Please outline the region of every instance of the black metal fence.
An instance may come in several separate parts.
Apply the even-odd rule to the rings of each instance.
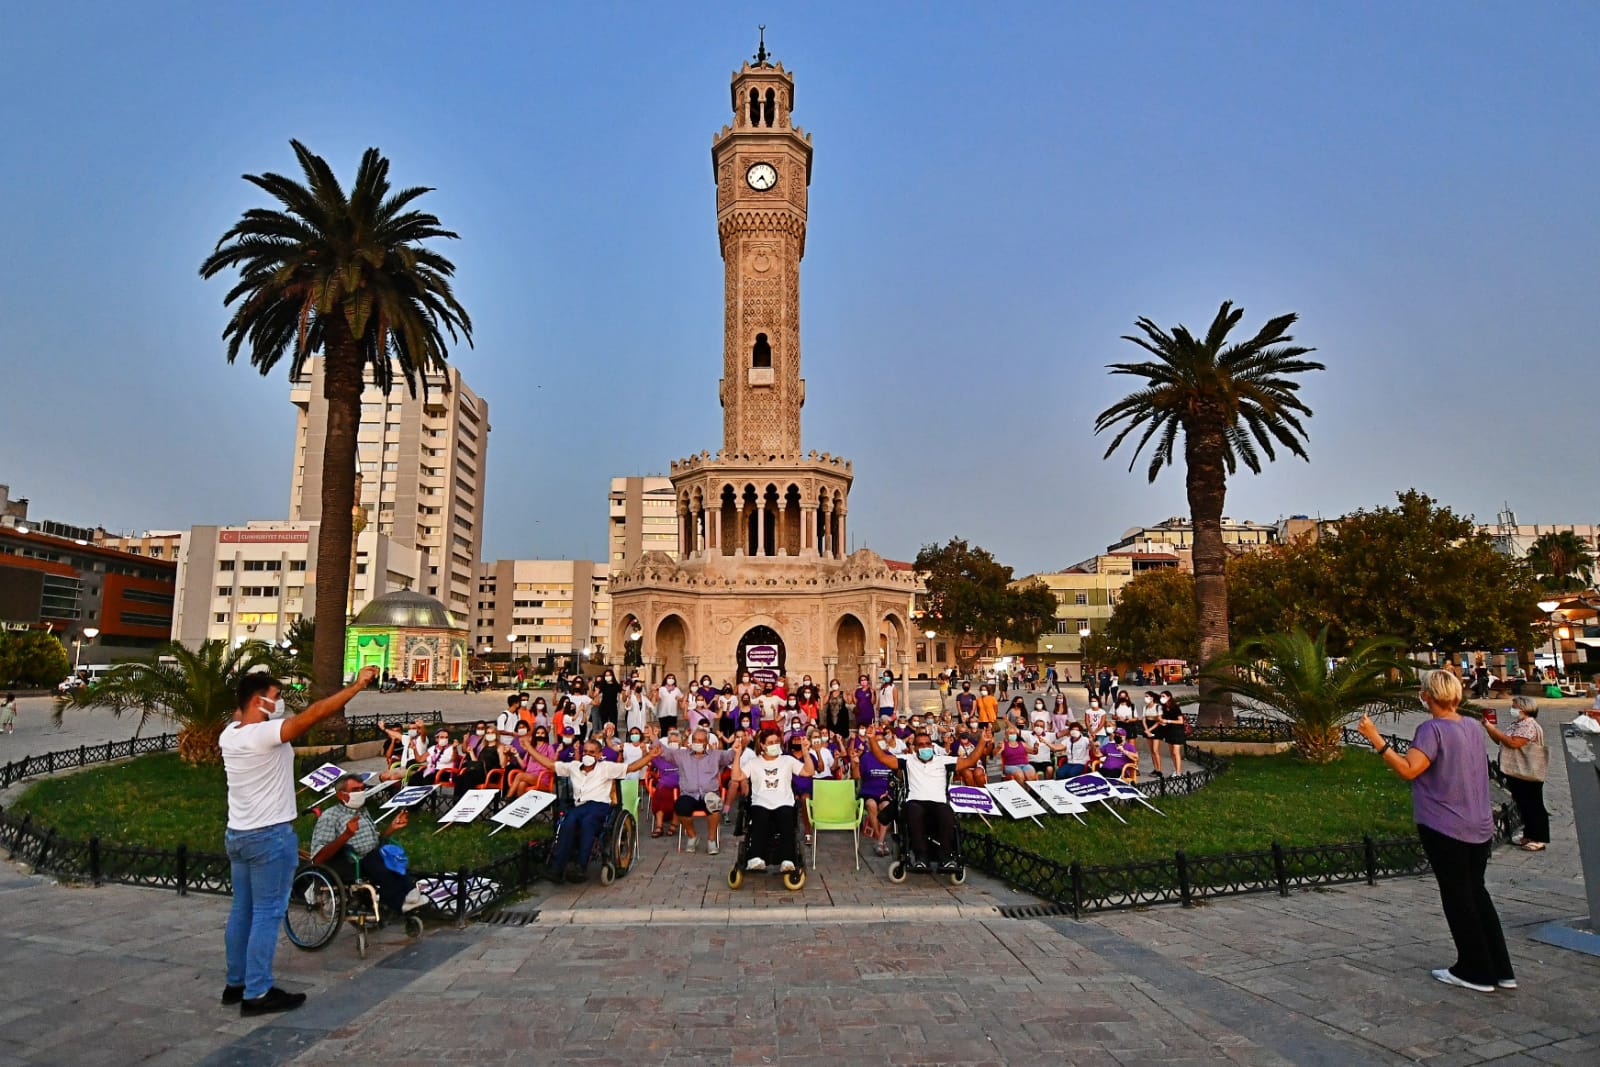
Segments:
[[[109,742],[25,757],[0,766],[0,789],[27,778],[174,749],[177,745],[177,734],[163,734],[150,737],[136,737],[125,741]]]

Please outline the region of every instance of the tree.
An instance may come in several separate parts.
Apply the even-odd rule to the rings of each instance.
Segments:
[[[1473,520],[1435,502],[1424,493],[1410,490],[1397,494],[1397,507],[1357,511],[1342,518],[1316,542],[1303,542],[1237,558],[1229,569],[1234,594],[1234,624],[1242,635],[1261,635],[1301,627],[1312,630],[1328,627],[1330,651],[1341,655],[1364,637],[1392,636],[1412,650],[1434,649],[1445,654],[1470,649],[1534,648],[1538,641],[1540,591],[1527,564],[1497,551],[1490,536],[1479,531]]]
[[[320,528],[316,566],[316,637],[313,682],[319,696],[333,692],[342,682],[360,400],[368,370],[375,385],[388,393],[398,369],[413,396],[419,379],[444,367],[449,356],[444,334],[471,342],[471,320],[450,289],[453,264],[421,242],[457,238],[434,215],[410,209],[412,202],[430,190],[422,186],[391,192],[388,161],[375,147],[365,151],[348,196],[326,161],[292,140],[306,184],[275,174],[243,176],[280,202],[283,209],[251,208],[225,233],[199,270],[204,279],[237,267],[240,279],[224,297],[225,306],[238,305],[223,332],[230,364],[248,346],[251,363],[265,376],[288,354],[293,378],[299,376],[311,354],[323,355],[328,424],[322,462]]]
[[[282,679],[293,666],[280,650],[265,642],[251,641],[230,647],[225,640],[205,641],[196,652],[175,641],[158,649],[156,662],[127,662],[114,667],[97,685],[72,691],[68,702],[76,708],[106,707],[118,718],[125,712],[138,713],[137,735],[153,715],[168,715],[178,726],[178,752],[183,761],[193,764],[217,763],[221,759],[219,736],[237,709],[237,685],[245,673],[262,668]],[[303,692],[287,689],[282,692],[285,702],[298,710],[306,702]],[[53,712],[57,726],[62,721],[65,703]]]
[[[0,685],[21,687],[53,687],[63,679],[72,668],[64,646],[52,633],[42,630],[0,632]]]
[[[1195,661],[1199,655],[1199,637],[1192,576],[1174,569],[1147,571],[1133,578],[1120,590],[1113,613],[1102,630],[1091,637],[1085,648],[1085,662],[1141,664],[1167,658]]]
[[[959,670],[965,673],[973,669],[973,657],[963,655],[963,646],[991,646],[997,639],[1032,644],[1055,620],[1057,603],[1054,595],[1040,582],[1012,589],[1012,568],[996,561],[991,553],[962,539],[953,539],[945,545],[925,544],[918,555],[914,567],[923,577],[928,591],[924,607],[936,630],[953,636]]]
[[[286,635],[293,678],[311,679],[314,671],[313,652],[315,646],[316,624],[315,619],[302,616],[291,624]]]
[[[1549,591],[1566,592],[1587,589],[1592,585],[1595,557],[1583,540],[1574,531],[1548,531],[1534,540],[1527,554],[1527,560],[1537,580]]]
[[[1205,671],[1217,689],[1273,710],[1289,721],[1299,755],[1314,764],[1328,764],[1343,756],[1342,728],[1369,712],[1418,709],[1414,665],[1400,657],[1405,644],[1397,638],[1364,638],[1354,644],[1343,658],[1331,663],[1326,627],[1315,638],[1299,627],[1292,631],[1250,638],[1229,654],[1214,659]]]
[[[1096,419],[1095,434],[1121,426],[1104,454],[1108,458],[1135,430],[1144,429],[1133,448],[1130,471],[1147,443],[1155,441],[1147,474],[1152,484],[1163,467],[1175,463],[1174,449],[1181,431],[1190,517],[1194,530],[1193,563],[1200,660],[1205,663],[1229,650],[1226,552],[1220,531],[1228,478],[1241,462],[1254,473],[1261,472],[1261,454],[1274,461],[1276,443],[1305,460],[1305,432],[1301,417],[1313,414],[1299,397],[1296,375],[1324,369],[1323,364],[1301,358],[1314,349],[1293,345],[1288,330],[1298,318],[1291,313],[1269,320],[1251,340],[1230,344],[1227,337],[1244,313],[1224,301],[1203,340],[1194,338],[1181,324],[1168,333],[1146,317],[1136,321],[1143,336],[1123,336],[1155,357],[1143,362],[1110,364],[1110,372],[1144,379],[1145,386],[1102,411]],[[1232,721],[1226,693],[1218,692],[1214,680],[1201,675],[1199,717],[1203,725]]]

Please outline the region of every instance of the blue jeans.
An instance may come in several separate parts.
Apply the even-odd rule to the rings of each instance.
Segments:
[[[1054,776],[1055,780],[1066,780],[1080,776],[1085,773],[1085,764],[1063,763],[1057,768]]]
[[[298,861],[298,840],[291,823],[282,823],[246,831],[226,830],[226,850],[231,862],[233,901],[225,932],[227,985],[244,986],[244,995],[249,999],[264,995],[274,986],[272,972],[279,931],[284,919],[290,890]]]
[[[556,871],[564,870],[573,854],[573,848],[575,841],[577,848],[576,861],[580,866],[587,867],[595,840],[612,810],[612,805],[602,801],[591,801],[577,805],[569,815],[556,843],[551,865]]]

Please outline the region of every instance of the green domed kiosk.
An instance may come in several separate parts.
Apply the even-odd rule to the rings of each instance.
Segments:
[[[409,590],[403,590],[380,596],[368,604],[346,630],[345,675],[350,678],[364,666],[375,665],[391,677],[409,679],[418,686],[438,687],[462,684],[468,669],[468,629],[437,599]]]

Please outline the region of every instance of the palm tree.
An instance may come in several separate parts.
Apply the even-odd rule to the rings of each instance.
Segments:
[[[1572,531],[1552,531],[1539,535],[1529,548],[1527,558],[1536,578],[1550,591],[1562,592],[1586,589],[1592,584],[1595,557],[1582,538]]]
[[[205,641],[196,652],[175,641],[159,648],[155,662],[128,662],[116,666],[96,685],[72,691],[68,703],[79,708],[106,707],[118,718],[125,712],[138,713],[137,736],[152,716],[168,715],[178,726],[178,753],[184,761],[192,764],[217,763],[221,757],[218,738],[237,708],[237,686],[244,673],[263,668],[278,677],[286,677],[291,667],[288,658],[267,642],[251,641],[232,646],[222,639]],[[282,694],[287,704],[297,708],[305,704],[304,693],[286,689]],[[52,715],[59,726],[66,704],[60,704]]]
[[[275,198],[284,209],[251,208],[225,233],[199,270],[204,279],[237,266],[240,277],[223,302],[237,307],[223,332],[230,364],[248,346],[250,362],[265,376],[288,353],[292,378],[299,378],[311,354],[323,355],[328,424],[323,456],[316,586],[317,643],[314,647],[314,689],[322,696],[338,688],[343,674],[346,596],[350,575],[357,433],[366,374],[387,394],[394,382],[396,366],[413,396],[419,379],[444,368],[449,354],[444,335],[471,343],[471,320],[450,289],[454,264],[421,242],[457,238],[432,215],[409,208],[429,188],[413,187],[391,193],[388,162],[375,147],[365,152],[347,196],[327,163],[297,141],[291,141],[306,184],[272,173],[243,177]]]
[[[1246,641],[1235,651],[1212,660],[1206,670],[1215,691],[1243,697],[1278,713],[1290,723],[1298,753],[1312,764],[1328,764],[1343,756],[1342,729],[1368,712],[1417,710],[1416,677],[1414,666],[1401,658],[1405,641],[1391,637],[1367,638],[1356,642],[1345,657],[1330,667],[1327,627],[1314,637],[1298,627],[1292,633],[1267,635]]]
[[[1298,397],[1294,375],[1324,369],[1323,364],[1301,358],[1314,350],[1293,345],[1288,330],[1298,317],[1291,313],[1269,320],[1251,340],[1228,345],[1227,337],[1244,313],[1224,301],[1204,339],[1196,339],[1180,324],[1169,333],[1143,317],[1136,322],[1144,336],[1123,336],[1153,355],[1154,360],[1109,365],[1111,372],[1145,379],[1145,386],[1099,413],[1095,434],[1122,425],[1104,454],[1108,458],[1135,429],[1145,428],[1133,450],[1130,471],[1147,443],[1155,441],[1147,476],[1152,483],[1164,466],[1173,465],[1177,436],[1182,431],[1187,493],[1194,539],[1192,552],[1202,665],[1227,652],[1229,645],[1225,549],[1220,532],[1228,478],[1242,461],[1253,473],[1261,473],[1261,453],[1275,460],[1274,440],[1300,458],[1307,458],[1303,444],[1306,434],[1300,418],[1312,412]],[[1232,721],[1226,693],[1218,691],[1214,678],[1201,674],[1199,714],[1203,725]]]

